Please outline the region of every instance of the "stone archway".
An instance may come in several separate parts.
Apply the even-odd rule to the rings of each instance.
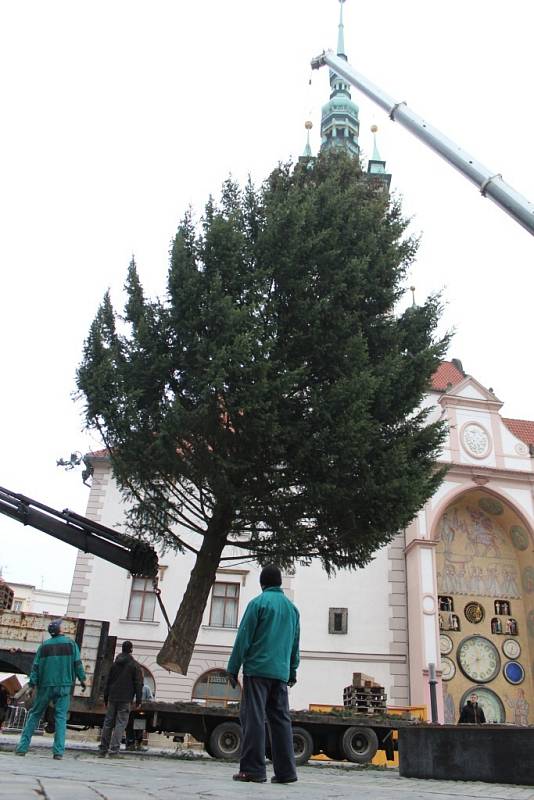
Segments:
[[[456,721],[462,699],[470,689],[477,689],[490,721],[526,722],[534,719],[534,690],[531,667],[534,650],[534,555],[532,545],[532,533],[512,504],[505,498],[477,487],[459,494],[443,509],[436,526],[436,565],[440,628],[441,663],[444,692],[445,722]]]

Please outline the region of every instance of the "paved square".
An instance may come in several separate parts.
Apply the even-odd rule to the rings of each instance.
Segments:
[[[477,783],[426,781],[400,778],[396,770],[374,770],[349,766],[338,767],[314,764],[299,769],[299,782],[291,785],[251,784],[232,782],[232,775],[236,770],[236,765],[205,759],[186,760],[172,757],[161,758],[148,755],[125,755],[118,760],[99,759],[95,752],[69,750],[62,761],[53,761],[51,749],[40,746],[23,758],[3,749],[0,753],[0,798],[7,800],[114,800],[177,800],[190,798],[231,800],[339,800],[359,798],[369,800],[534,800],[534,787],[519,787]]]

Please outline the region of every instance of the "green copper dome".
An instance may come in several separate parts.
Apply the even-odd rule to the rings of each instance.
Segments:
[[[334,147],[345,147],[354,157],[359,155],[358,137],[359,133],[359,111],[358,107],[351,98],[349,84],[332,71],[330,77],[331,92],[329,101],[322,107],[321,128],[321,134],[322,140],[321,149],[328,149]],[[344,48],[343,0],[339,0],[340,4],[340,17],[338,33],[338,42],[337,51],[339,56],[346,59]]]

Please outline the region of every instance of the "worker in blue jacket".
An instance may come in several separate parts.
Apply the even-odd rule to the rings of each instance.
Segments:
[[[37,690],[35,700],[28,716],[16,751],[18,755],[24,756],[29,748],[32,736],[42,716],[49,704],[53,704],[55,711],[55,731],[53,749],[53,759],[62,759],[65,747],[65,737],[70,697],[76,678],[80,681],[83,690],[85,690],[86,675],[82,664],[78,644],[61,632],[62,620],[53,620],[48,627],[51,638],[45,641],[38,649],[33,663],[29,681],[30,690]]]
[[[281,589],[282,578],[280,569],[274,565],[266,565],[259,576],[262,593],[248,604],[241,622],[227,668],[231,685],[236,688],[239,669],[243,666],[243,689],[240,706],[241,740],[240,771],[232,777],[237,781],[266,782],[265,741],[265,718],[270,726],[272,759],[275,774],[270,781],[274,783],[291,783],[297,780],[287,688],[296,684],[296,671],[299,664],[299,612]]]

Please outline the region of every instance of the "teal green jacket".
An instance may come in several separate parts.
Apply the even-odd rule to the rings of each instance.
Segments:
[[[60,635],[46,640],[38,649],[33,663],[29,681],[30,686],[35,686],[39,689],[47,687],[72,687],[77,677],[81,682],[85,682],[86,678],[78,646],[73,640],[66,636]]]
[[[229,673],[237,675],[242,665],[244,676],[262,677],[286,681],[296,679],[296,671],[299,664],[299,643],[300,633],[299,612],[290,600],[286,598],[280,587],[269,587],[249,603],[241,622],[227,668]]]

